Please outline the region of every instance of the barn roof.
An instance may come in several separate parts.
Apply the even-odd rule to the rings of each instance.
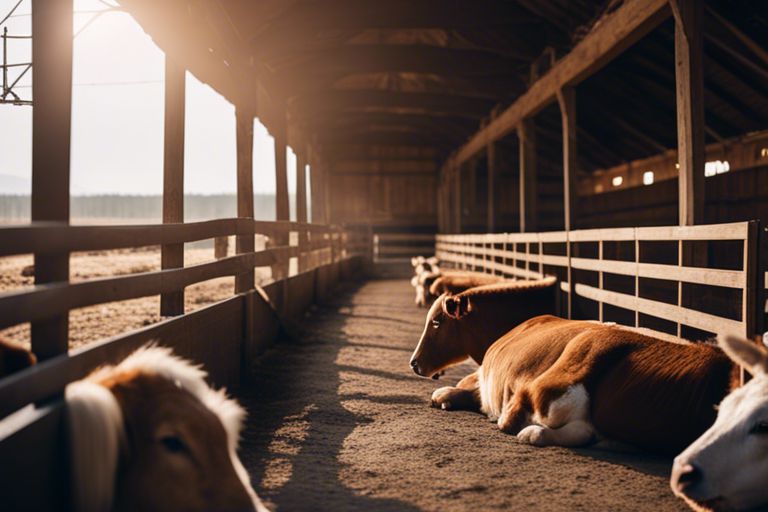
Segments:
[[[412,147],[443,160],[467,141],[496,112],[502,112],[624,2],[617,0],[521,0],[502,2],[487,0],[392,0],[384,1],[317,0],[120,0],[122,4],[166,52],[237,105],[251,107],[270,129],[286,113],[290,138],[317,144],[328,158],[361,148]],[[644,38],[579,85],[576,97],[580,131],[579,166],[584,173],[676,147],[674,60],[674,24],[668,11]],[[768,13],[762,0],[710,0],[705,11],[705,97],[707,138],[713,141],[765,128],[768,119]],[[542,111],[538,119],[542,138],[560,139],[560,118],[556,108]]]

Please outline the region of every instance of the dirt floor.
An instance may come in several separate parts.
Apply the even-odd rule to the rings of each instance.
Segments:
[[[276,510],[339,510],[430,511],[465,510],[644,511],[688,510],[672,496],[667,482],[671,461],[643,454],[591,449],[536,448],[519,444],[513,436],[503,434],[481,415],[467,412],[445,412],[428,407],[432,390],[455,382],[472,369],[469,364],[453,369],[439,381],[420,379],[411,372],[407,362],[423,328],[425,311],[415,307],[410,287],[405,280],[373,280],[340,293],[336,301],[314,309],[293,339],[279,345],[264,357],[257,381],[240,396],[250,413],[242,444],[243,460],[260,495]]]
[[[146,326],[161,320],[159,295],[125,301],[97,305],[72,311],[70,315],[70,348],[76,348],[106,338]],[[160,251],[158,247],[145,247],[134,249],[77,253],[70,257],[70,278],[72,282],[160,270]],[[34,276],[30,271],[34,262],[31,255],[0,258],[0,293],[31,289],[34,285]],[[234,277],[224,277],[192,285],[185,290],[185,310],[188,312],[232,296],[234,292]],[[0,331],[0,337],[17,342],[29,347],[30,331],[29,324],[25,323]],[[214,248],[187,248],[185,252],[185,265],[192,265],[214,260]],[[256,270],[256,284],[266,282],[270,277],[270,270],[266,268]],[[230,244],[230,256],[233,252],[233,244]]]

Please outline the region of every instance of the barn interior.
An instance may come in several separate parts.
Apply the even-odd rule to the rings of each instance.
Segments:
[[[388,406],[419,415],[430,383],[407,383],[406,360],[423,326],[423,311],[413,309],[401,269],[409,256],[436,253],[449,266],[526,279],[552,273],[561,280],[558,304],[561,315],[638,326],[689,339],[704,340],[727,328],[754,339],[766,329],[768,186],[768,4],[760,0],[451,0],[365,2],[357,0],[119,0],[116,7],[130,14],[166,55],[163,225],[111,227],[69,226],[69,125],[71,110],[71,0],[33,1],[35,126],[31,225],[0,228],[0,255],[35,254],[35,288],[0,296],[0,328],[31,322],[31,347],[43,364],[0,382],[0,460],[10,460],[38,445],[23,469],[0,465],[0,483],[8,496],[32,496],[22,509],[45,508],[67,497],[66,484],[39,467],[64,467],[61,394],[66,384],[154,339],[206,365],[214,382],[237,390],[257,415],[244,432],[244,462],[268,499],[284,509],[309,509],[328,497],[330,507],[391,510],[539,505],[518,480],[487,484],[488,470],[455,455],[484,481],[469,484],[445,472],[456,468],[429,433],[438,411],[410,426]],[[184,76],[187,71],[222,95],[236,109],[238,217],[204,223],[183,223]],[[548,453],[548,462],[568,466],[576,478],[639,483],[621,499],[609,492],[572,501],[569,486],[552,488],[552,509],[682,509],[666,491],[665,459],[588,452],[576,454],[598,466],[581,466],[565,451]],[[69,350],[69,310],[147,295],[161,295],[161,322],[78,351]],[[70,283],[69,255],[73,252],[139,245],[162,245],[162,271],[90,283]],[[253,221],[253,119],[258,119],[275,139],[276,222]],[[191,313],[184,309],[184,286],[223,275],[236,276],[234,297]],[[225,236],[237,238],[236,256],[205,265],[184,266],[183,243]],[[434,471],[446,477],[445,489],[408,498],[407,490]],[[494,439],[477,448],[497,468],[505,463],[503,440]],[[462,415],[455,450],[483,431]],[[298,206],[292,219],[288,199],[288,173],[296,173]],[[303,396],[290,376],[326,382]],[[411,448],[425,462],[416,469],[394,455]],[[303,438],[278,433],[285,424],[309,424]],[[271,268],[271,283],[255,287],[254,268]],[[378,379],[402,387],[384,395],[371,391]],[[363,276],[365,283],[334,292],[337,282]],[[367,324],[392,333],[392,347],[385,335],[361,335]],[[383,352],[348,356],[349,343]],[[254,233],[271,238],[265,251],[254,250]],[[489,500],[493,492],[522,496],[518,502]],[[286,146],[297,153],[297,169],[287,169]],[[533,452],[524,451],[520,464],[534,472]],[[368,427],[371,418],[387,420],[394,430]],[[391,435],[400,441],[372,448],[376,441]],[[279,452],[280,435],[296,446]],[[422,445],[406,442],[411,427]],[[350,450],[368,454],[369,459],[355,461]],[[323,370],[307,368],[308,360],[321,361]],[[360,428],[372,428],[369,440],[360,435]],[[19,416],[29,404],[45,405]],[[31,481],[46,492],[31,493]],[[461,377],[463,366],[446,377]]]

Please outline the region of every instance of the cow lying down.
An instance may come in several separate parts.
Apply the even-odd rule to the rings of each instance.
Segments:
[[[429,305],[434,298],[444,293],[455,294],[477,286],[502,282],[506,280],[501,276],[496,276],[479,272],[444,270],[436,272],[425,272],[412,278],[411,283],[414,287],[416,291],[415,303],[421,307],[425,307]]]
[[[205,381],[205,372],[187,361],[177,358],[167,348],[151,347],[137,350],[118,365],[101,368],[85,379],[68,385],[65,392],[72,470],[72,498],[75,511],[167,511],[174,510],[197,511],[266,511],[250,485],[249,477],[236,454],[239,432],[246,412],[223,392],[211,389]]]
[[[721,402],[714,424],[675,459],[670,483],[675,494],[685,499],[696,510],[765,510],[768,505],[768,413],[768,352],[763,348],[747,340],[730,336],[720,336],[718,343],[732,360],[746,368],[753,376],[751,380],[731,393]]]
[[[541,299],[554,283],[553,279],[473,288],[455,296],[441,295],[428,313],[424,331],[412,357],[411,366],[418,375],[429,377],[470,357],[481,366],[453,387],[442,387],[432,394],[432,405],[445,409],[466,409],[480,411],[496,422],[502,431],[515,435],[523,442],[539,446],[577,446],[589,444],[604,437],[653,451],[671,453],[679,452],[704,432],[715,420],[715,407],[738,382],[738,369],[718,347],[708,344],[672,343],[626,328],[594,322],[565,320],[549,315],[539,316],[549,305]]]

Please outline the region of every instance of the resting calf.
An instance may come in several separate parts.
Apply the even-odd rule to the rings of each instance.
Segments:
[[[603,436],[654,451],[673,452],[687,445],[711,425],[715,417],[714,408],[737,381],[737,367],[716,347],[705,344],[671,343],[625,328],[593,322],[565,320],[551,316],[535,316],[544,312],[546,304],[540,300],[547,288],[546,281],[474,288],[454,296],[443,295],[435,301],[427,316],[424,332],[411,360],[411,366],[417,374],[428,377],[470,357],[480,364],[479,369],[461,380],[456,387],[439,388],[432,396],[433,405],[445,409],[468,409],[480,411],[496,421],[501,430],[518,436],[521,441],[540,446],[550,445],[573,446],[588,444]]]

